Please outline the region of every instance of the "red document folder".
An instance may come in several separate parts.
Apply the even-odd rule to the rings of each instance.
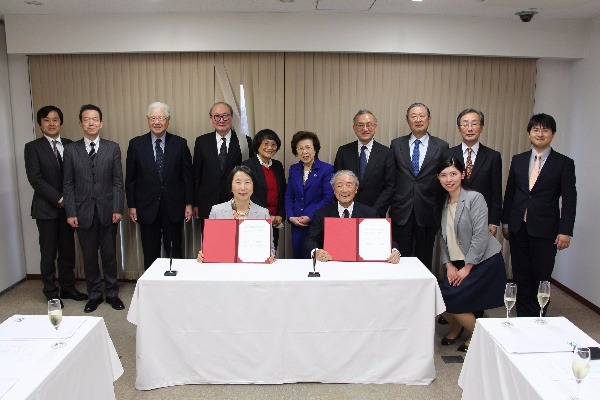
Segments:
[[[330,253],[333,261],[385,261],[389,255],[388,252],[383,259],[366,259],[360,256],[359,251],[359,244],[360,240],[359,233],[359,226],[362,221],[369,219],[365,218],[344,218],[326,217],[324,220],[324,241],[323,248]],[[387,218],[390,228],[385,234],[389,236],[391,244],[391,220]],[[391,254],[391,245],[389,251]]]
[[[245,262],[239,258],[239,247],[239,226],[245,222],[254,221],[256,220],[240,219],[206,219],[205,222],[203,236],[203,243],[202,247],[204,256],[204,262],[211,263],[240,263]],[[269,243],[272,244],[272,232],[270,220],[259,220],[264,223],[269,231]],[[270,244],[269,246],[269,252],[261,262],[267,263],[270,256]]]
[[[333,261],[357,261],[358,257],[358,218],[347,218],[325,217],[324,222],[324,241],[323,248],[330,253]]]
[[[207,219],[204,221],[203,242],[203,246],[204,262],[213,263],[235,263],[237,258],[237,224],[238,220],[232,219]]]

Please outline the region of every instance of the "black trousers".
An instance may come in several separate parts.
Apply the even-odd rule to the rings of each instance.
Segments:
[[[516,306],[517,316],[522,317],[534,317],[539,316],[540,307],[537,301],[537,292],[540,281],[549,281],[554,267],[557,248],[554,242],[556,238],[543,238],[530,236],[527,231],[527,224],[524,222],[518,232],[510,232],[510,250],[512,266],[513,279],[517,286],[517,295]],[[549,302],[544,311],[545,315]]]
[[[422,227],[417,224],[413,211],[405,225],[392,224],[392,235],[393,239],[398,245],[398,249],[402,256],[416,256],[431,272],[432,268],[433,249],[436,235],[438,230],[438,226],[426,227]]]
[[[104,292],[107,298],[116,297],[118,293],[116,253],[116,236],[118,224],[111,223],[109,226],[105,226],[100,223],[97,210],[95,209],[92,223],[89,229],[77,228],[81,248],[83,255],[85,276],[89,300],[102,298],[101,275],[98,257],[99,251],[102,262],[102,273],[105,285]]]
[[[161,239],[167,257],[171,256],[178,259],[183,258],[182,246],[183,236],[181,222],[171,222],[165,202],[161,199],[156,219],[150,224],[144,224],[140,223],[141,239],[144,258],[144,267],[146,271],[155,260],[161,256]],[[181,214],[184,215],[184,210],[181,210]]]
[[[43,285],[43,292],[47,299],[57,298],[59,294],[59,287],[55,284],[56,267],[58,267],[58,283],[61,289],[69,291],[74,290],[75,278],[74,272],[75,258],[74,229],[66,221],[66,214],[64,208],[59,211],[59,217],[54,219],[37,219],[36,222],[39,234],[39,243],[41,256],[40,265],[41,278]]]

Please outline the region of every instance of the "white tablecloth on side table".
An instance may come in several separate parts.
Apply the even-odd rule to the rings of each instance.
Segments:
[[[592,361],[589,375],[584,380],[579,389],[571,371],[572,351],[554,351],[561,347],[570,347],[566,342],[576,342],[578,347],[599,346],[596,342],[564,317],[547,317],[548,325],[541,326],[534,323],[534,318],[511,318],[514,328],[501,327],[501,323],[506,319],[485,318],[477,320],[474,334],[458,382],[463,391],[462,400],[548,400],[552,399],[567,400],[571,395],[579,393],[582,400],[600,399],[600,361]],[[536,353],[526,353],[514,345],[513,338],[528,341],[530,347],[535,349]],[[546,339],[551,339],[550,343],[542,345],[538,343]],[[543,352],[543,346],[553,347],[549,352]]]
[[[77,319],[79,328],[75,330],[72,336],[62,340],[68,344],[60,349],[52,349],[50,345],[56,341],[55,335],[41,335],[37,332],[31,333],[19,328],[19,322],[24,326],[33,319],[39,318],[53,331],[47,315],[12,316],[2,324],[14,324],[0,331],[0,345],[3,354],[0,354],[0,377],[5,383],[17,380],[3,397],[0,393],[1,400],[46,399],[67,399],[108,400],[115,399],[113,382],[123,374],[123,368],[102,318],[94,317],[64,317],[61,326],[67,325],[70,319]]]
[[[175,278],[162,275],[168,267],[168,259],[158,259],[138,280],[127,318],[137,326],[136,388],[143,390],[185,384],[210,383],[246,383],[339,382],[428,384],[434,379],[433,344],[435,316],[446,310],[436,279],[416,258],[403,258],[399,264],[330,262],[317,264],[321,278],[307,278],[311,260],[278,260],[273,264],[200,264],[193,260],[174,260],[174,269],[180,271]]]

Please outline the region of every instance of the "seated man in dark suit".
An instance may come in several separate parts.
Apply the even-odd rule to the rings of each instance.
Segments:
[[[359,183],[358,179],[352,171],[346,170],[342,170],[335,173],[332,178],[331,182],[337,201],[324,207],[316,212],[313,220],[310,226],[308,236],[305,241],[305,250],[320,261],[329,261],[332,259],[330,254],[324,249],[322,249],[324,233],[324,218],[329,217],[352,218],[378,218],[378,214],[376,210],[366,205],[353,201],[358,191]],[[390,263],[398,263],[400,259],[400,254],[394,242],[391,254],[386,261]]]

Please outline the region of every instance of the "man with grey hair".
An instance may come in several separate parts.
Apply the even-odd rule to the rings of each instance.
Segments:
[[[392,234],[395,241],[399,244],[401,253],[407,256],[416,256],[430,271],[432,268],[433,248],[436,234],[440,226],[441,206],[444,196],[443,190],[437,179],[437,166],[443,154],[449,147],[448,143],[443,140],[433,136],[428,131],[431,118],[429,107],[422,103],[414,103],[408,107],[406,114],[406,120],[411,131],[409,134],[392,140],[391,145],[395,163],[395,191],[390,210],[390,215],[393,221]]]
[[[330,182],[333,188],[337,201],[318,210],[315,214],[309,229],[309,234],[305,241],[305,250],[320,261],[329,261],[332,259],[330,253],[323,249],[324,231],[324,221],[325,217],[343,218],[378,218],[377,211],[373,208],[355,201],[354,200],[359,188],[359,180],[353,172],[348,170],[342,170],[335,173]],[[387,260],[390,263],[398,263],[400,259],[400,254],[395,243],[393,243],[393,249]]]
[[[127,152],[126,167],[126,194],[130,220],[140,225],[141,238],[144,257],[144,268],[148,269],[153,262],[161,256],[161,239],[167,256],[175,258],[183,258],[182,249],[182,221],[188,222],[193,216],[194,184],[192,158],[186,140],[167,131],[171,115],[169,105],[159,102],[154,102],[148,106],[147,119],[150,132],[131,139]]]
[[[385,217],[392,199],[394,191],[394,160],[392,151],[387,147],[373,140],[377,130],[377,119],[370,110],[360,109],[354,117],[353,122],[353,130],[358,140],[339,147],[334,162],[334,171],[349,170],[359,177],[360,186],[356,195],[356,200],[375,209],[380,217]]]

